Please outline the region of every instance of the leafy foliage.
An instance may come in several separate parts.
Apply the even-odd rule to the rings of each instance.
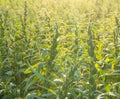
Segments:
[[[120,6],[119,8],[120,0],[71,0],[27,0],[1,0],[0,3],[0,98],[3,99],[68,99],[120,99],[120,35]]]

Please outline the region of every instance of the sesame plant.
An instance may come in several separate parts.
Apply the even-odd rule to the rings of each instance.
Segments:
[[[0,0],[0,99],[120,99],[120,5],[119,7],[120,1],[118,0],[54,0]]]

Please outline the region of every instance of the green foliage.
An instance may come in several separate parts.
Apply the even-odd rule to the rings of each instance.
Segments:
[[[120,33],[120,1],[118,0],[65,0],[4,0],[0,0],[0,99],[119,99],[120,97]]]

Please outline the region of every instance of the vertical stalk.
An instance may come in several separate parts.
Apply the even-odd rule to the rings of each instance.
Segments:
[[[4,51],[3,47],[4,45],[4,41],[3,43],[4,39],[4,28],[3,24],[2,15],[0,15],[0,57],[1,55],[0,60],[0,68],[3,68],[1,67],[2,65],[3,60],[4,62],[4,56],[3,58],[4,54],[3,56]]]
[[[7,25],[8,15],[8,11],[5,11],[4,13],[0,15],[0,53],[2,54],[1,57],[2,63],[4,60],[8,55],[8,42],[5,38],[6,29]]]
[[[49,65],[47,66],[51,66],[47,68],[49,68],[49,72],[51,72],[53,70],[54,66],[53,60],[54,60],[57,54],[57,50],[56,50],[58,42],[57,44],[57,40],[59,36],[58,27],[57,23],[54,28],[55,32],[56,33],[54,38],[53,39],[53,43],[50,50],[50,60],[49,58],[48,63]],[[51,67],[52,65],[52,69]]]
[[[90,72],[89,77],[89,86],[90,84],[89,89],[89,99],[95,99],[95,97],[94,93],[96,89],[96,85],[95,80],[96,69],[94,63],[96,58],[95,57],[94,49],[93,36],[91,28],[91,27],[89,24],[88,31],[88,53],[90,57],[90,68],[89,66],[90,71],[88,72]]]
[[[78,53],[79,49],[78,38],[78,28],[76,23],[75,28],[75,39],[74,44],[76,44],[72,47],[74,47],[74,54],[72,55],[73,57],[74,62],[74,66],[71,67],[68,75],[66,78],[66,79],[63,85],[61,91],[60,89],[60,93],[59,98],[61,99],[63,99],[68,96],[67,95],[70,85],[73,83],[74,79],[74,75],[79,65],[79,61],[78,60],[79,56]]]
[[[47,62],[46,65],[47,70],[46,77],[47,79],[52,80],[52,78],[51,74],[54,70],[54,66],[55,66],[54,62],[53,62],[57,54],[57,50],[56,50],[58,42],[57,43],[58,36],[59,38],[58,26],[56,23],[54,28],[55,34],[55,36],[54,36],[52,45],[50,51],[50,57]],[[45,87],[48,88],[52,85],[48,82],[45,82]]]
[[[114,37],[114,42],[115,54],[116,60],[119,56],[120,48],[119,45],[120,29],[120,25],[119,20],[116,16],[115,18],[115,23],[117,24],[115,24]],[[115,64],[115,69],[120,69],[120,65],[119,67],[118,63]]]
[[[115,17],[116,24],[114,34],[114,41],[115,53],[116,59],[118,57],[119,53],[119,45],[118,47],[119,43],[119,39],[120,31],[119,32],[120,28],[119,21],[117,17]]]
[[[76,27],[75,32],[75,48],[74,52],[77,53],[78,49],[78,45],[79,47],[78,42],[78,28],[76,24],[75,29]]]
[[[28,46],[29,44],[27,38],[27,34],[26,30],[27,26],[27,0],[25,0],[24,5],[24,10],[23,17],[20,16],[21,20],[22,30],[21,29],[22,33],[23,34],[19,34],[21,35],[21,39],[20,46],[23,46],[21,47],[20,48],[18,52],[18,54],[21,52],[25,52],[29,50],[26,50],[30,47]],[[22,81],[23,78],[24,80],[24,76],[21,71],[20,74],[19,72],[16,76],[15,74],[15,78],[16,84],[20,85]],[[15,63],[16,65],[17,61],[24,61],[22,62],[26,61],[23,59],[23,55],[22,57],[17,58],[19,59],[15,58],[16,62]],[[15,67],[15,72],[20,70],[22,67],[21,68],[18,64],[16,68]],[[20,86],[20,95],[21,95],[25,94],[23,92],[23,90]],[[16,52],[15,55],[16,57]]]
[[[22,27],[23,37],[25,41],[26,43],[27,41],[27,35],[26,30],[27,24],[26,20],[27,22],[27,1],[25,1],[24,4],[24,14],[22,22]]]

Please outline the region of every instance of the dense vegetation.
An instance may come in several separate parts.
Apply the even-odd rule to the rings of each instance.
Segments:
[[[0,0],[0,99],[120,99],[120,5],[120,0],[25,0]]]

